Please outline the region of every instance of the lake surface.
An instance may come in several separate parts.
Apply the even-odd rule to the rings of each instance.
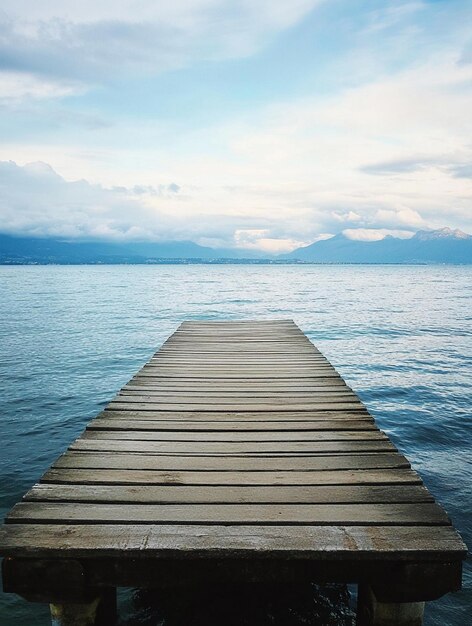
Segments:
[[[379,425],[419,471],[428,487],[448,512],[468,545],[472,547],[472,267],[436,266],[189,266],[44,266],[0,267],[0,395],[2,404],[1,435],[1,517],[9,509],[127,381],[184,319],[292,318],[323,352],[373,413]],[[464,590],[427,605],[426,625],[467,626],[472,612],[472,568],[469,561],[464,572]],[[12,595],[0,594],[0,624],[7,626],[42,626],[50,623],[46,606],[29,604]],[[133,610],[127,593],[120,595],[126,620],[131,619]]]

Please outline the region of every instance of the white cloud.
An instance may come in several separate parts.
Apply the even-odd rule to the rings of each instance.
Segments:
[[[383,239],[388,236],[392,236],[397,238],[406,239],[411,238],[415,234],[410,231],[383,229],[366,229],[361,228],[357,229],[346,229],[341,232],[349,239],[357,241],[378,241]]]
[[[31,100],[40,100],[56,98],[61,98],[82,93],[84,89],[83,86],[72,82],[41,78],[30,73],[14,71],[0,71],[0,103],[6,105],[24,100],[31,102]]]
[[[425,6],[424,2],[408,2],[402,3],[397,0],[396,4],[389,6],[385,6],[380,9],[372,11],[368,25],[363,31],[363,35],[386,30],[396,26],[406,18],[410,17],[414,14],[424,10]]]
[[[401,225],[409,227],[413,229],[425,226],[424,220],[418,212],[407,207],[403,208],[395,209],[378,209],[373,217],[373,221],[380,225],[395,225],[399,226]]]
[[[39,24],[60,20],[70,23],[85,24],[114,19],[121,22],[160,22],[171,25],[181,23],[194,25],[195,21],[205,20],[210,15],[234,13],[234,16],[248,14],[267,22],[283,25],[299,18],[299,16],[312,8],[314,3],[309,0],[294,0],[291,4],[269,0],[259,0],[255,3],[250,0],[243,0],[236,3],[226,0],[175,0],[171,2],[155,2],[151,0],[82,0],[78,3],[74,0],[50,0],[46,3],[37,3],[30,0],[3,0],[2,8],[5,13],[27,24],[36,24],[39,29]]]
[[[179,68],[204,60],[245,57],[259,49],[277,32],[293,25],[323,0],[266,0],[234,2],[230,0],[174,0],[170,2],[159,2],[152,0],[81,1],[71,0],[36,2],[29,0],[3,0],[0,16],[0,57],[5,71],[39,77],[57,88],[48,90],[50,96],[59,96],[71,81],[85,85],[105,82],[116,76],[122,77],[144,73],[152,75],[166,70]],[[18,88],[12,85],[12,96],[18,93]]]
[[[205,211],[195,211],[195,204],[188,190],[175,183],[144,185],[106,187],[83,180],[67,181],[45,162],[32,162],[20,167],[11,161],[0,163],[0,194],[1,232],[31,236],[48,236],[66,238],[120,240],[151,240],[155,241],[192,240],[206,245],[235,247],[274,253],[288,251],[302,244],[307,243],[307,239],[296,239],[281,234],[285,227],[276,217],[272,219],[254,216],[249,212],[234,212],[224,214],[213,207]],[[262,222],[267,228],[255,228],[253,224]]]
[[[276,238],[270,236],[270,230],[266,229],[237,229],[234,234],[235,247],[250,250],[259,250],[271,254],[280,254],[289,252],[301,246],[308,245],[312,241],[307,241],[280,237]]]
[[[340,222],[348,222],[352,223],[362,221],[362,216],[357,213],[353,211],[342,212],[340,211],[332,211],[332,215],[334,219]]]
[[[92,185],[84,180],[68,182],[59,175],[47,164],[40,162],[33,162],[20,167],[13,162],[0,162],[0,202],[2,209],[2,231],[33,236],[50,236],[86,238],[127,239],[136,239],[161,238],[173,227],[160,212],[153,210],[138,200],[132,190],[118,189],[108,189],[99,185]],[[174,193],[162,191],[161,195],[170,199]]]

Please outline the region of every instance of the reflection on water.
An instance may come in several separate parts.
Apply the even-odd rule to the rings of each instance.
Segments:
[[[183,319],[293,318],[326,355],[359,395],[397,446],[408,456],[435,496],[443,504],[468,543],[472,545],[471,395],[472,383],[472,267],[305,266],[119,266],[31,267],[0,267],[0,363],[2,410],[1,506],[3,515],[127,380],[140,367]],[[472,609],[472,577],[469,565],[464,576],[465,589],[428,605],[426,625],[467,625]],[[11,596],[1,595],[0,623],[9,626],[49,624],[46,607],[33,607]],[[129,593],[122,595],[128,621],[142,614]],[[273,610],[261,603],[254,602],[252,612]],[[293,596],[286,607],[295,609],[297,601]],[[306,592],[300,594],[300,602],[310,601]],[[215,624],[226,618],[221,613]]]

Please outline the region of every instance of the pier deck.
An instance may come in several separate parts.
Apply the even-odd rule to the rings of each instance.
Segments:
[[[118,586],[159,586],[227,580],[349,582],[361,584],[359,624],[421,624],[421,603],[459,588],[465,547],[443,509],[434,500],[415,471],[375,423],[369,412],[322,354],[291,321],[205,322],[184,322],[151,359],[10,512],[0,532],[0,553],[4,557],[4,587],[29,599],[53,603],[57,623],[69,624],[68,606],[79,624],[81,605],[88,617],[95,598]]]

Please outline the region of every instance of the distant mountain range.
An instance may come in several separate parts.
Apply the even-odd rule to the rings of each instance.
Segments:
[[[423,264],[438,263],[461,264],[472,264],[472,236],[460,231],[447,228],[437,230],[427,231],[419,231],[411,239],[402,239],[390,236],[377,241],[362,241],[350,239],[341,233],[329,239],[319,241],[305,247],[299,248],[284,256],[286,259],[315,263],[348,263],[377,264],[381,263],[398,264],[418,263]]]
[[[29,238],[0,235],[0,264],[115,264],[122,263],[137,264],[202,262],[207,263],[226,263],[231,262],[246,263],[316,263],[407,264],[411,263],[424,264],[438,263],[457,264],[472,264],[472,236],[457,230],[443,229],[428,231],[419,231],[411,239],[402,239],[388,236],[381,240],[369,242],[351,239],[342,234],[299,248],[288,254],[276,256],[262,255],[252,251],[204,247],[189,241],[157,243],[141,242],[119,243],[64,240],[53,238]]]
[[[132,264],[163,263],[178,260],[182,262],[201,261],[207,262],[232,259],[250,259],[256,255],[250,252],[220,249],[201,246],[191,241],[184,241],[157,243],[141,242],[117,243],[112,242],[63,240],[54,238],[26,238],[0,234],[0,264],[111,264],[128,263]]]

